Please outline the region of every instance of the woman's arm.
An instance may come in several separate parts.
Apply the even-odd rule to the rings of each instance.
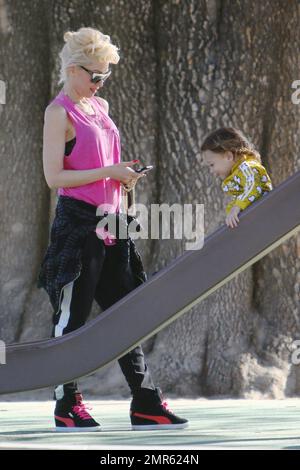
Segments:
[[[50,188],[67,187],[75,187],[94,182],[101,179],[109,177],[109,167],[105,167],[87,170],[64,170],[63,166],[63,162],[65,146],[65,138],[67,127],[67,113],[63,107],[55,104],[51,104],[45,110],[43,138],[43,165],[45,178],[47,183]]]

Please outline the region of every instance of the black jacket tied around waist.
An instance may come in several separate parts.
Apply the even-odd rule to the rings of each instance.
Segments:
[[[81,260],[82,251],[88,234],[96,229],[98,223],[105,217],[110,217],[110,214],[96,215],[97,207],[84,201],[75,199],[67,196],[59,196],[50,233],[50,241],[43,260],[41,266],[37,281],[37,287],[45,289],[48,294],[55,313],[59,310],[61,293],[64,286],[75,280],[79,275],[82,267]],[[147,280],[147,276],[142,263],[141,257],[133,241],[128,233],[128,226],[130,222],[136,225],[136,231],[140,231],[140,226],[136,218],[127,214],[121,213],[113,214],[116,219],[116,238],[117,248],[122,250],[122,256],[128,256],[133,276],[136,283],[136,287]],[[127,233],[127,238],[118,238],[120,223],[124,227],[120,234]]]

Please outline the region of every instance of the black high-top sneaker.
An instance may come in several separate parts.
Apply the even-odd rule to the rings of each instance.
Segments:
[[[168,409],[167,402],[163,401],[161,390],[158,387],[154,390],[148,389],[141,389],[139,392],[135,393],[131,402],[130,411],[130,417],[132,426],[132,430],[144,430],[183,429],[188,427],[188,420],[186,419],[180,418]]]
[[[99,431],[101,426],[90,416],[90,414],[86,411],[92,407],[87,406],[82,402],[83,398],[81,393],[76,393],[73,395],[64,397],[63,399],[56,401],[56,405],[54,413],[56,427],[56,431],[61,432],[86,432]]]

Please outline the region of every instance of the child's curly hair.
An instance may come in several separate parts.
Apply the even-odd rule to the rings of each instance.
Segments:
[[[204,141],[201,146],[201,151],[203,152],[207,150],[218,153],[223,153],[229,151],[233,153],[235,161],[245,155],[249,155],[261,163],[261,157],[259,153],[255,149],[253,144],[246,138],[242,132],[234,128],[224,127],[225,128],[220,128],[210,133],[205,137]]]

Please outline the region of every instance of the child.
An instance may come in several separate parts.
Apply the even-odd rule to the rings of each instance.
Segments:
[[[212,173],[222,179],[222,188],[225,193],[234,197],[226,207],[226,224],[232,228],[236,227],[239,221],[238,214],[252,203],[273,189],[270,178],[265,168],[261,163],[261,157],[241,131],[233,128],[220,128],[208,135],[205,139],[201,147],[204,163],[210,167]]]

